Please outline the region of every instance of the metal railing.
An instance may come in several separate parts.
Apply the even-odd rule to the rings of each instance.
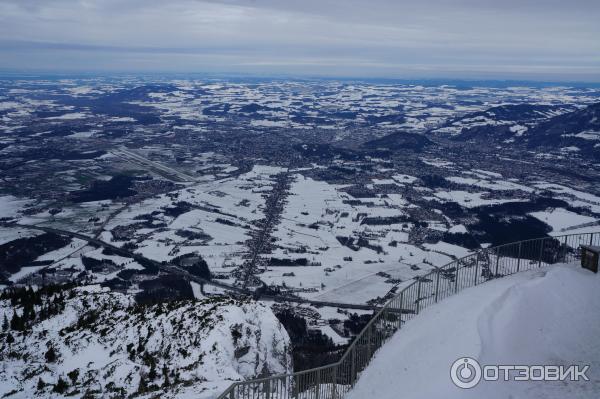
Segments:
[[[412,283],[405,287],[378,312],[355,338],[339,361],[322,367],[281,375],[234,383],[217,399],[334,399],[343,398],[354,386],[359,377],[379,348],[405,323],[427,307],[466,288],[474,286],[490,280],[519,272],[557,263],[568,263],[580,258],[579,245],[600,245],[600,233],[583,233],[527,240],[479,250],[465,257],[455,260],[424,275],[416,277]]]

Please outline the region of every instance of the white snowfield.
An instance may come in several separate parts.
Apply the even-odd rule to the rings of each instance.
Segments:
[[[533,212],[529,214],[552,227],[553,232],[562,232],[567,229],[581,225],[591,224],[598,221],[596,218],[588,216],[580,215],[562,208],[557,208],[553,209],[550,209],[546,211]]]
[[[349,395],[349,399],[362,399],[369,398],[388,399],[515,398],[600,398],[600,276],[574,265],[560,265],[547,267],[517,274],[468,289],[461,293],[427,309],[405,325],[379,352],[360,378],[356,387]],[[477,359],[481,365],[591,365],[587,373],[589,381],[544,382],[490,381],[482,380],[475,388],[463,389],[454,386],[449,375],[451,366],[456,359],[467,356]]]

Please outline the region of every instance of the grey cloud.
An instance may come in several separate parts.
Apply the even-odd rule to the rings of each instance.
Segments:
[[[514,78],[520,76],[527,79],[600,80],[600,2],[579,0],[568,2],[534,0],[522,1],[457,0],[453,1],[329,0],[280,1],[274,0],[222,0],[218,1],[182,0],[161,1],[157,0],[0,0],[0,68],[25,68],[35,62],[45,69],[85,69],[94,66],[106,70],[156,70],[244,72],[405,77],[411,75]]]

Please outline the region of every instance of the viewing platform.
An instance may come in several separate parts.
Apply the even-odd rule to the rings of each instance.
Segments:
[[[257,399],[324,399],[378,397],[399,398],[405,391],[406,397],[433,397],[413,394],[399,387],[387,389],[395,385],[384,381],[399,381],[412,375],[405,370],[411,365],[400,365],[405,354],[401,348],[410,346],[415,365],[447,367],[444,377],[448,380],[451,363],[440,353],[440,359],[428,347],[445,343],[452,350],[453,341],[442,337],[460,337],[460,329],[452,330],[450,325],[463,318],[474,317],[483,304],[488,303],[485,315],[494,317],[492,302],[488,302],[497,292],[497,307],[501,309],[502,300],[515,301],[509,294],[520,291],[517,287],[511,290],[511,282],[523,281],[525,287],[537,278],[549,283],[547,288],[532,291],[533,298],[540,303],[548,303],[540,311],[553,309],[553,303],[562,301],[564,287],[561,283],[561,277],[566,275],[574,281],[567,291],[581,296],[589,292],[598,295],[599,289],[580,290],[578,281],[587,279],[592,286],[600,281],[596,275],[580,268],[582,246],[600,246],[600,233],[582,233],[528,240],[482,249],[418,277],[402,290],[379,311],[350,345],[340,360],[332,364],[291,374],[273,376],[257,380],[234,382],[218,399],[252,398]],[[455,301],[427,309],[427,319],[408,323],[412,318],[421,319],[421,313],[427,308],[464,290],[488,282],[493,282],[473,289],[477,294],[462,305],[458,295]],[[523,330],[523,335],[529,334],[524,341],[515,323],[507,344],[513,341],[517,347],[528,342],[534,345],[544,336]],[[600,306],[600,299],[573,297],[572,305]],[[570,308],[571,312],[562,307],[565,312],[559,316],[587,317],[586,309]],[[377,352],[392,336],[395,344],[390,351],[393,355],[385,356],[388,349]],[[428,342],[410,339],[419,335],[441,334]],[[371,374],[379,382],[358,382],[362,374]],[[376,353],[378,364],[376,371],[365,370]],[[579,326],[567,323],[569,319],[565,317],[564,329],[572,328],[573,333],[580,334]],[[420,333],[410,326],[418,322],[428,326]],[[464,337],[466,342],[478,346],[477,336]],[[530,307],[535,301],[524,295],[523,306]],[[598,317],[588,328],[600,332]],[[556,315],[551,314],[542,320],[556,324]],[[422,362],[415,360],[418,353],[428,354]],[[481,328],[491,329],[488,336],[493,336],[493,326],[483,324]],[[536,330],[535,317],[527,329]],[[587,309],[593,315],[597,315],[599,310]],[[423,377],[420,385],[427,385],[427,378]],[[479,354],[461,353],[455,357]],[[485,354],[485,344],[481,344],[481,351]],[[510,275],[516,275],[508,279],[497,280]],[[414,335],[404,334],[405,328]],[[525,322],[530,318],[519,315]],[[451,311],[445,311],[447,306],[453,307]],[[540,278],[547,275],[552,276],[547,279]],[[488,349],[501,350],[493,346]],[[531,309],[533,316],[537,310]]]

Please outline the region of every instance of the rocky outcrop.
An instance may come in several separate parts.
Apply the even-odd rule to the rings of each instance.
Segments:
[[[207,398],[216,396],[233,381],[292,371],[289,335],[267,306],[254,302],[229,299],[208,299],[200,301],[177,301],[146,305],[138,305],[130,295],[108,291],[96,286],[39,294],[17,294],[11,298],[7,291],[0,302],[0,324],[5,324],[0,335],[0,396],[12,393],[11,398],[52,397],[158,397],[167,398],[186,397]]]

